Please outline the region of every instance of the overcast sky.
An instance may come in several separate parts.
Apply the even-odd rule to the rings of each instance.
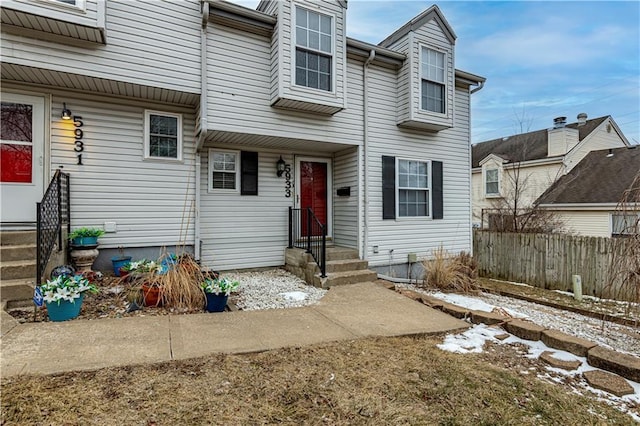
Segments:
[[[611,114],[631,143],[640,143],[640,1],[538,1],[485,2],[475,1],[445,1],[437,3],[456,34],[456,68],[486,77],[487,82],[484,88],[472,96],[472,142],[476,143],[526,131],[552,127],[553,117],[566,116],[569,122],[575,122],[577,114],[585,111],[590,119]],[[393,1],[348,0],[347,31],[349,37],[376,44],[435,2],[398,0]],[[232,0],[247,7],[256,8],[258,1]]]

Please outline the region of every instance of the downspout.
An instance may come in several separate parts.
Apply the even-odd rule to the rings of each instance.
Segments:
[[[472,257],[474,255],[473,250],[474,242],[473,215],[473,197],[472,190],[473,192],[472,163],[472,149],[470,143],[469,152],[469,161],[468,165],[469,175],[469,184],[470,192],[469,196],[470,210],[470,225],[471,223],[470,232],[470,253]],[[475,93],[481,90],[484,86],[484,81],[480,81],[477,87],[469,91],[470,96]],[[468,131],[469,137],[471,140],[471,110],[470,106],[471,100],[469,97],[469,108]],[[481,211],[481,224],[480,228],[482,229],[484,225],[484,208]]]
[[[201,49],[201,78],[200,101],[199,116],[200,114],[199,127],[197,130],[197,136],[195,159],[195,194],[194,253],[194,257],[198,262],[201,258],[200,214],[201,200],[200,201],[201,181],[201,150],[204,144],[206,132],[208,128],[207,121],[207,43],[207,26],[209,18],[209,2],[202,2],[202,9]]]
[[[364,169],[363,185],[364,194],[363,198],[364,206],[363,231],[363,243],[362,256],[363,260],[368,260],[368,236],[369,232],[368,227],[369,205],[368,182],[368,153],[367,149],[368,145],[368,76],[369,66],[375,57],[375,50],[371,49],[368,57],[363,66],[363,147]]]

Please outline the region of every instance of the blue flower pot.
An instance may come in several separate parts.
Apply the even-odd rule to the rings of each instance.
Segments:
[[[77,237],[72,239],[72,245],[75,246],[94,246],[98,244],[97,239],[98,241],[98,237],[88,237],[84,236],[86,237]]]
[[[80,297],[71,302],[62,299],[60,302],[51,302],[53,303],[46,302],[47,312],[50,320],[56,322],[69,320],[78,317],[80,312],[84,296],[82,292]]]
[[[116,257],[112,257],[111,259],[113,266],[115,276],[120,276],[120,268],[123,267],[131,262],[132,257],[130,256],[118,256]]]
[[[221,295],[215,295],[211,293],[205,293],[207,301],[206,308],[207,312],[223,312],[226,306],[228,300],[228,296],[220,294]]]

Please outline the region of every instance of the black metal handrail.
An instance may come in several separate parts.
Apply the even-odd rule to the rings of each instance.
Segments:
[[[321,277],[326,277],[326,241],[327,229],[316,216],[311,208],[306,208],[302,209],[289,207],[289,248],[298,248],[305,249],[307,253],[310,253],[320,268]]]
[[[58,248],[63,248],[62,229],[65,224],[69,234],[70,230],[70,208],[69,175],[57,169],[41,201],[36,204],[37,216],[37,245],[36,256],[37,270],[36,285],[41,284],[44,273],[57,239]]]

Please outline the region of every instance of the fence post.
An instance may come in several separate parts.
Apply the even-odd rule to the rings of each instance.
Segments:
[[[288,221],[289,225],[288,230],[288,242],[289,240],[288,248],[293,248],[293,211],[291,206],[289,206],[288,211]]]
[[[56,176],[57,197],[58,211],[58,249],[60,250],[62,247],[62,194],[61,173],[57,171]]]
[[[312,222],[311,214],[311,210],[310,206],[307,210],[307,253],[311,253],[312,252],[311,247],[311,237],[312,233],[311,228]]]
[[[41,236],[41,203],[37,201],[36,205],[37,215],[37,225],[36,238],[37,242],[36,253],[36,286],[40,286],[42,277],[40,263],[41,265],[41,243],[42,245]]]
[[[326,277],[326,225],[322,225],[322,243],[321,264],[321,276],[322,278]]]

